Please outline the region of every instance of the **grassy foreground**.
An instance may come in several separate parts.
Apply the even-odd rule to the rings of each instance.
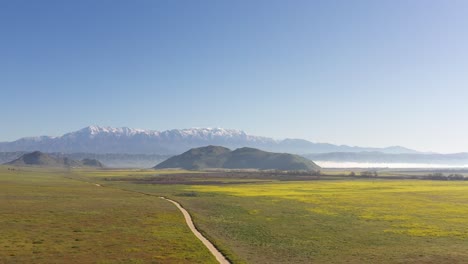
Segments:
[[[253,186],[196,186],[186,189],[198,193],[198,198],[181,198],[189,208],[198,209],[197,220],[201,227],[210,230],[237,252],[242,252],[243,258],[252,263],[290,262],[314,263],[465,263],[468,258],[468,184],[457,182],[405,181],[361,181],[348,182],[322,182],[262,184]],[[264,254],[252,254],[255,252],[263,252]]]
[[[214,259],[188,229],[179,211],[171,204],[156,197],[162,195],[180,202],[192,215],[197,226],[233,263],[465,263],[468,258],[468,182],[409,180],[350,179],[331,178],[305,181],[280,181],[276,178],[254,179],[244,174],[236,179],[234,173],[224,178],[215,173],[189,173],[182,171],[94,170],[54,171],[23,169],[19,171],[8,171],[0,166],[0,259],[0,263],[74,263],[214,263]],[[98,187],[92,183],[98,183],[105,187]],[[148,196],[140,193],[156,195]]]
[[[180,212],[171,204],[158,198],[110,188],[103,188],[93,184],[67,178],[71,176],[69,172],[26,168],[12,171],[0,166],[0,263],[217,263],[210,254],[188,229]]]
[[[212,178],[205,186],[200,177],[197,184],[147,184],[143,181],[108,181],[103,183],[144,192],[166,195],[178,201],[191,212],[198,227],[202,229],[228,257],[236,263],[455,263],[465,263],[468,258],[468,182],[427,181],[419,180],[371,180],[367,179],[298,181],[286,182],[278,181],[235,184],[235,179],[230,179],[229,183],[213,184]]]

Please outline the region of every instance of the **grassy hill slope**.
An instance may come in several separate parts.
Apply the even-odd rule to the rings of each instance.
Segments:
[[[52,167],[94,167],[99,168],[103,167],[102,163],[96,160],[92,159],[85,159],[81,161],[76,160],[65,157],[54,157],[47,154],[39,151],[29,153],[25,154],[14,160],[5,164],[5,165],[20,166],[29,166]]]
[[[192,170],[196,170],[212,168],[239,169],[258,169],[265,170],[269,169],[288,170],[306,170],[310,171],[320,169],[320,167],[313,162],[300,156],[291,154],[266,152],[258,149],[250,148],[240,148],[233,151],[223,147],[217,146],[206,146],[208,147],[194,148],[180,155],[172,157],[154,167],[157,169],[170,168],[180,168]]]

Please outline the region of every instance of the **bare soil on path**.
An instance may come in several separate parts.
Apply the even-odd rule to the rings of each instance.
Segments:
[[[160,197],[160,198],[168,201],[174,204],[182,213],[186,221],[186,222],[190,229],[195,235],[208,249],[211,253],[216,258],[219,263],[224,264],[230,264],[230,262],[217,250],[215,246],[198,231],[194,225],[194,224],[190,215],[180,204],[175,201],[172,200],[164,197]]]

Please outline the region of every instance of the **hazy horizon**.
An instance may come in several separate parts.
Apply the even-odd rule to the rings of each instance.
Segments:
[[[0,142],[10,141],[29,136],[57,136],[92,125],[160,130],[196,127],[219,127],[243,130],[249,134],[276,138],[296,138],[331,144],[368,147],[402,146],[419,151],[445,153],[468,152],[467,123],[462,121],[468,116],[467,98],[468,42],[468,1],[294,1],[199,1],[88,1],[68,2],[47,1],[5,1],[0,4],[0,29],[3,35],[0,45],[0,79],[2,106]]]

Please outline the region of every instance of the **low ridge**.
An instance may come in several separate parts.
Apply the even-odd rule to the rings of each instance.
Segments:
[[[94,159],[83,159],[81,162],[81,163],[83,166],[92,167],[96,167],[101,168],[105,166],[98,160]]]
[[[219,146],[206,146],[208,147],[195,148],[176,156],[170,158],[154,167],[155,169],[174,168],[179,168],[191,170],[198,170],[212,168],[237,169],[254,169],[267,170],[271,169],[284,170],[300,170],[313,171],[321,168],[312,161],[300,156],[286,153],[278,153],[268,152],[253,148],[240,148],[233,151],[227,148]]]
[[[58,157],[54,157],[45,153],[39,151],[35,151],[30,153],[27,153],[12,161],[5,163],[5,165],[20,166],[30,166],[53,167],[95,167],[102,168],[103,164],[97,160],[93,159],[85,159],[81,161],[76,160],[65,157],[62,158]]]

